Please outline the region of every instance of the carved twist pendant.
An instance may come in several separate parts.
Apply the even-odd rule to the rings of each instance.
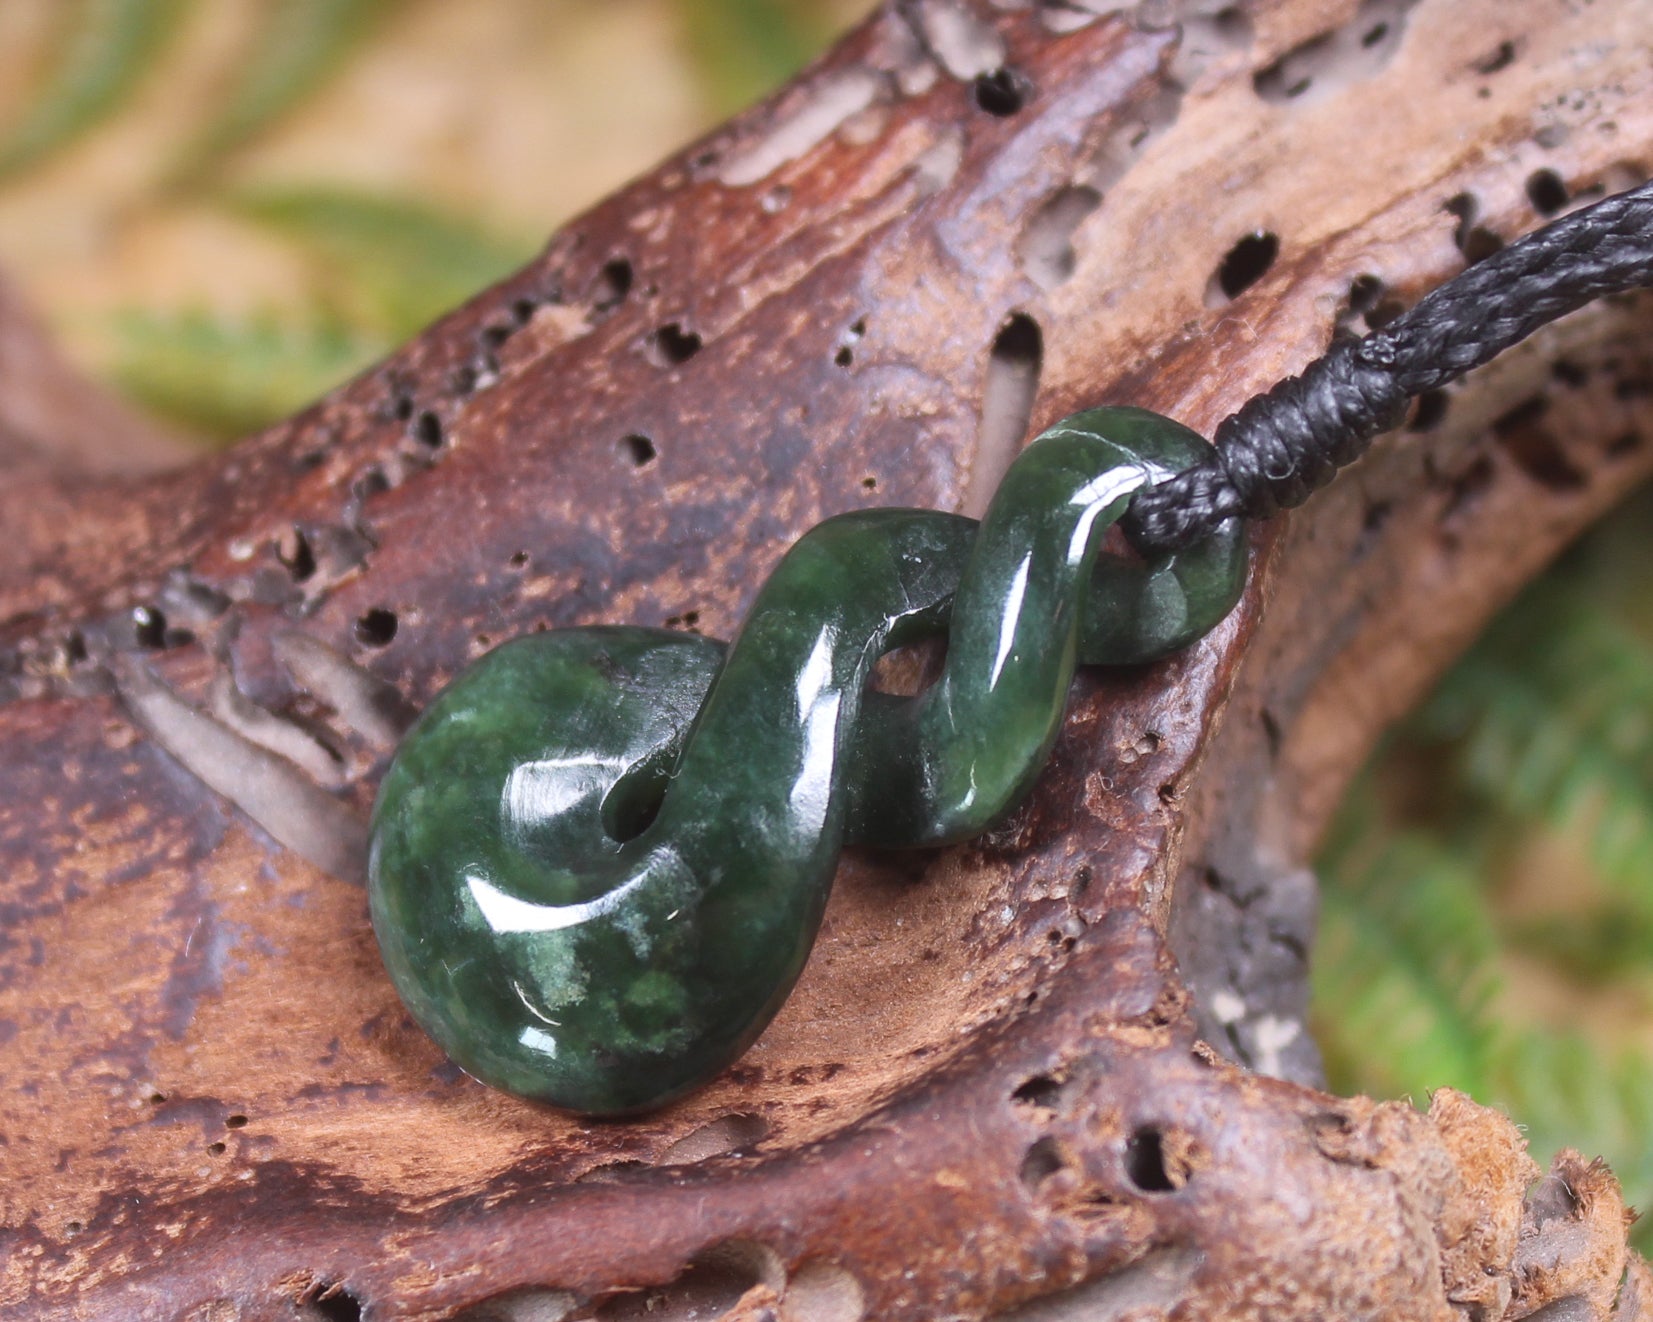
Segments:
[[[829,518],[797,541],[762,588],[733,644],[641,627],[572,628],[506,643],[468,668],[434,701],[403,743],[378,793],[370,859],[371,914],[388,971],[412,1014],[462,1068],[493,1087],[583,1113],[618,1114],[652,1108],[706,1082],[743,1052],[775,1014],[805,965],[843,845],[935,846],[966,839],[993,825],[1027,796],[1055,741],[1075,665],[1143,663],[1187,646],[1228,614],[1242,587],[1246,552],[1238,520],[1191,548],[1148,563],[1101,551],[1104,536],[1139,487],[1187,467],[1210,452],[1197,434],[1143,409],[1083,411],[1042,433],[1012,465],[983,521],[935,511],[876,509]],[[911,699],[868,691],[873,664],[890,649],[946,633],[946,667],[932,686]]]

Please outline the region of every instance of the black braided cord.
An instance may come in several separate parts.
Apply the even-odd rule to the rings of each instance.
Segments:
[[[1301,503],[1365,451],[1374,437],[1399,425],[1413,396],[1440,388],[1509,348],[1552,320],[1606,295],[1653,285],[1653,182],[1565,216],[1483,259],[1429,294],[1383,329],[1358,340],[1342,340],[1302,371],[1250,400],[1217,427],[1214,459],[1137,493],[1125,526],[1138,550],[1159,553],[1190,544],[1231,517],[1263,518]]]

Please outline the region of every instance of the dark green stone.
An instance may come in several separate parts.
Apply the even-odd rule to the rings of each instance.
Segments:
[[[1139,409],[1080,413],[1042,435],[1016,460],[983,523],[936,511],[874,510],[830,518],[798,541],[762,589],[733,646],[645,628],[589,628],[536,635],[501,647],[468,669],[434,702],[404,742],[379,792],[370,865],[372,915],[388,970],[411,1011],[459,1065],[486,1083],[584,1113],[612,1114],[654,1107],[708,1080],[742,1052],[776,1012],[808,958],[841,847],[850,839],[900,847],[964,839],[995,823],[1028,793],[1055,738],[1075,662],[1140,663],[1188,644],[1228,613],[1243,583],[1244,547],[1237,524],[1178,556],[1149,564],[1100,553],[1103,537],[1139,485],[1194,463],[1207,449],[1195,433]],[[890,648],[948,631],[945,673],[927,692],[908,700],[867,692],[872,665]]]

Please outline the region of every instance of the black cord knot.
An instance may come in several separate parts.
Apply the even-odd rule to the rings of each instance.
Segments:
[[[1301,372],[1248,401],[1217,427],[1214,458],[1136,494],[1123,525],[1131,541],[1144,554],[1166,553],[1188,545],[1232,517],[1263,518],[1300,504],[1366,451],[1373,437],[1402,423],[1410,398],[1450,383],[1556,318],[1602,296],[1653,284],[1653,184],[1647,184],[1564,217],[1491,255],[1427,295],[1388,326],[1360,340],[1341,340]]]

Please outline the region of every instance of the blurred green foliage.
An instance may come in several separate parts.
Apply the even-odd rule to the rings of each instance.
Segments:
[[[531,255],[533,244],[501,239],[464,218],[403,200],[315,188],[232,194],[224,202],[239,215],[271,231],[291,247],[306,254],[320,273],[316,297],[325,307],[325,319],[339,318],[361,336],[397,342],[414,335],[434,318],[502,278]]]
[[[104,330],[115,352],[111,376],[151,410],[208,438],[229,439],[284,416],[323,393],[531,257],[543,235],[502,234],[438,201],[319,185],[250,189],[233,181],[236,153],[282,123],[356,56],[412,0],[270,0],[257,11],[257,30],[219,84],[212,112],[182,140],[155,182],[155,199],[187,197],[271,235],[309,271],[304,306],[275,308],[244,318],[203,306],[117,308]],[[51,13],[52,37],[20,117],[0,130],[0,185],[50,164],[55,156],[118,117],[153,79],[167,76],[184,22],[204,0],[64,0]],[[675,26],[685,63],[711,118],[724,115],[784,80],[818,52],[842,21],[842,9],[813,0],[669,0],[660,13]]]
[[[316,273],[310,311],[298,317],[271,312],[249,319],[226,318],[197,308],[171,314],[135,309],[120,314],[115,328],[121,350],[116,379],[126,392],[159,414],[184,421],[207,434],[231,437],[249,432],[311,400],[520,264],[532,248],[503,241],[462,219],[405,201],[320,189],[227,194],[223,204],[305,254]]]
[[[815,0],[676,0],[676,9],[688,53],[708,105],[717,118],[727,117],[793,74],[821,50],[840,25],[831,8]]]
[[[1653,563],[1647,552],[1653,493],[1644,492],[1577,545],[1503,613],[1416,714],[1397,729],[1348,800],[1322,859],[1324,913],[1315,959],[1316,1030],[1336,1089],[1419,1099],[1440,1086],[1454,1086],[1503,1109],[1523,1127],[1539,1159],[1567,1144],[1609,1159],[1633,1204],[1653,1210]],[[1653,1249],[1653,1222],[1643,1222],[1637,1241]]]
[[[407,0],[270,0],[266,22],[244,65],[237,69],[215,114],[199,134],[181,150],[176,173],[180,181],[203,178],[217,162],[256,138],[323,84],[373,30],[374,24],[405,4]]]
[[[121,109],[175,32],[186,7],[182,0],[64,0],[56,7],[52,48],[45,68],[19,121],[0,133],[0,182],[40,163]]]
[[[228,437],[246,434],[318,396],[391,347],[382,337],[365,335],[340,322],[318,316],[299,320],[268,313],[249,318],[226,318],[200,309],[166,312],[133,309],[118,314],[112,327],[120,352],[115,383],[155,414],[180,420],[209,435]]]

